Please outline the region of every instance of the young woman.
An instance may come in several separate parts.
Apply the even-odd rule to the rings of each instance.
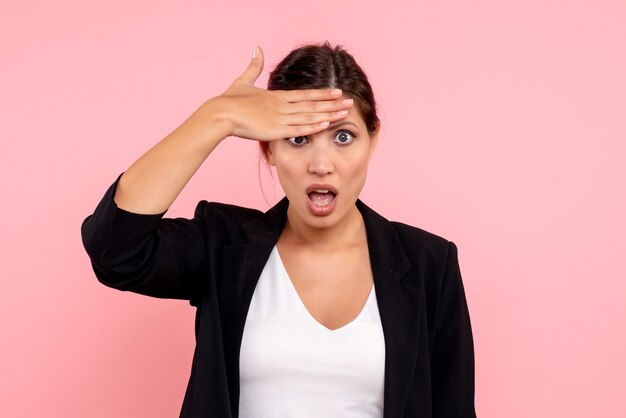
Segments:
[[[83,241],[98,280],[109,287],[157,297],[187,299],[196,309],[196,344],[190,378],[180,417],[385,417],[475,417],[473,339],[455,243],[418,228],[387,220],[358,199],[377,142],[380,125],[372,89],[363,71],[346,50],[326,44],[302,46],[290,52],[271,73],[267,90],[253,86],[263,68],[263,51],[256,46],[250,66],[224,93],[205,102],[185,122],[120,174],[81,228]],[[230,135],[259,141],[264,160],[275,168],[286,196],[267,212],[221,203],[200,201],[192,219],[164,218],[164,214],[198,168],[221,141]]]

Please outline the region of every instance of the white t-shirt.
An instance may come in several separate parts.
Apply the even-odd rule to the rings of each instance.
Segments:
[[[385,361],[384,336],[379,314],[375,291],[373,286],[362,310],[353,321],[335,330],[331,330],[320,323],[309,313],[299,296],[286,271],[276,247],[274,247],[256,286],[247,315],[240,352],[240,384],[239,417],[244,418],[383,418],[384,365]]]

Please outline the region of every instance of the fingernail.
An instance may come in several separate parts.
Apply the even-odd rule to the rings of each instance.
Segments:
[[[344,105],[349,105],[353,104],[353,99],[345,99],[343,100],[342,100],[341,104]]]
[[[340,110],[342,111],[338,111],[337,114],[337,115],[344,116],[342,115],[346,115],[348,114],[348,110]]]
[[[333,96],[337,96],[341,95],[342,91],[341,89],[333,89],[332,88],[331,93]]]
[[[255,46],[253,50],[253,58],[256,58],[258,56],[259,50],[258,46]]]

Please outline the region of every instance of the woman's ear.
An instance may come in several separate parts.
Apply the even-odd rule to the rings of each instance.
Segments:
[[[369,158],[370,160],[373,156],[378,143],[379,134],[381,125],[380,121],[376,123],[375,132],[372,134],[370,134],[370,140],[371,138],[370,145]]]

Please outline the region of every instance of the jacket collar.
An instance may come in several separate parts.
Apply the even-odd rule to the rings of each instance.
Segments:
[[[397,281],[401,281],[410,268],[410,264],[393,226],[388,220],[373,210],[359,199],[356,199],[356,205],[363,217],[365,226],[370,258],[373,274]],[[249,243],[264,243],[273,245],[277,242],[286,222],[289,202],[286,196],[275,205],[262,215],[242,225],[244,235]]]

